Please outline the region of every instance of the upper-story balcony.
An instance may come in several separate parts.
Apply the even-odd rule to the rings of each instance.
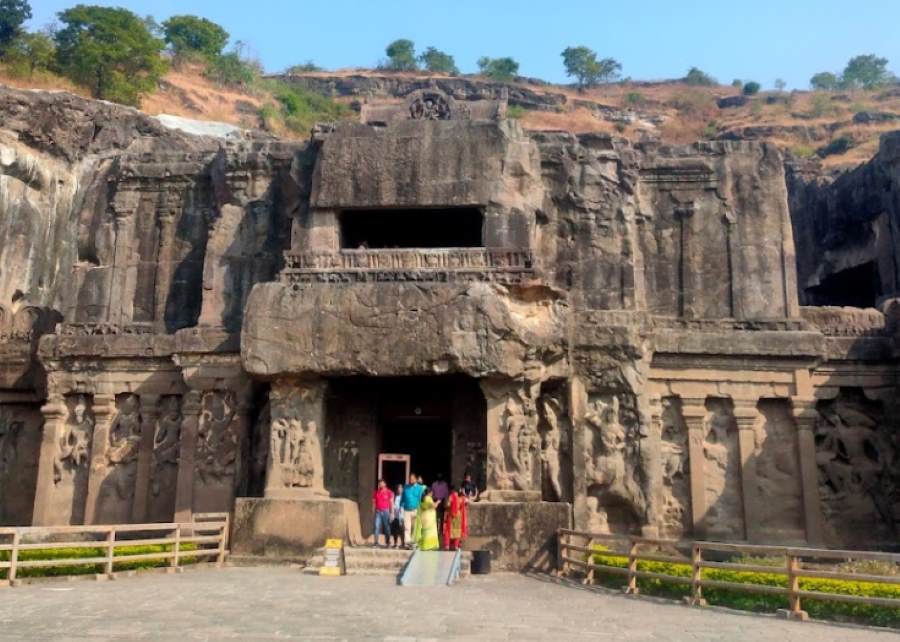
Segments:
[[[433,248],[345,249],[334,252],[311,251],[285,253],[285,269],[281,273],[282,282],[293,285],[395,282],[427,282],[450,283],[484,281],[514,284],[530,280],[534,274],[534,260],[532,250],[524,248],[475,248]]]

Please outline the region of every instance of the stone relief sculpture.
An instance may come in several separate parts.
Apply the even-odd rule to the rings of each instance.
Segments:
[[[537,431],[538,419],[536,401],[539,384],[525,386],[510,386],[501,391],[494,391],[497,403],[502,403],[498,427],[499,443],[488,449],[488,476],[493,489],[510,490],[522,491],[535,489],[539,470],[537,463],[540,451],[540,437]]]
[[[765,498],[760,507],[759,526],[770,536],[777,536],[787,539],[802,539],[804,534],[802,492],[800,480],[796,473],[800,468],[800,463],[797,439],[797,431],[787,403],[783,400],[771,399],[762,401],[757,405],[764,420],[757,423],[754,432],[756,473],[759,497]]]
[[[587,503],[592,514],[591,521],[605,532],[631,531],[643,524],[646,518],[647,502],[635,476],[639,455],[636,451],[636,439],[631,439],[622,423],[619,396],[612,395],[605,398],[597,397],[590,400],[585,418],[586,479],[588,486],[588,494],[595,499]]]
[[[4,412],[0,408],[0,482],[11,472],[13,465],[17,458],[18,450],[18,442],[24,427],[24,422],[18,420]]]
[[[54,476],[54,482],[59,484],[66,475],[73,475],[79,470],[86,472],[89,464],[90,445],[93,432],[94,422],[88,413],[88,401],[86,395],[76,395],[67,399],[67,405],[70,413],[59,438],[53,464]]]
[[[323,416],[324,384],[318,383],[311,385],[305,383],[294,386],[285,386],[278,390],[274,389],[270,395],[272,406],[272,419],[269,449],[269,465],[266,488],[268,493],[271,489],[307,489],[324,492],[324,463],[320,433]]]
[[[155,430],[153,444],[151,486],[151,493],[155,496],[159,496],[166,491],[174,490],[174,481],[177,473],[180,451],[180,438],[182,418],[181,411],[181,400],[179,396],[171,395],[162,398],[160,402],[160,414]]]
[[[707,414],[705,422],[703,449],[706,462],[705,468],[706,526],[709,533],[718,536],[743,537],[744,533],[742,496],[740,488],[740,477],[737,429],[729,399],[712,398],[707,401]]]
[[[235,413],[235,404],[234,393],[230,391],[212,391],[204,394],[203,407],[201,412],[197,437],[196,468],[202,482],[208,484],[221,483],[236,472],[236,461],[238,450],[238,437],[234,433],[232,426]]]
[[[679,537],[689,530],[691,522],[688,447],[688,433],[681,416],[680,405],[676,398],[667,398],[662,400],[663,411],[662,420],[663,425],[660,446],[662,481],[664,485],[661,512],[661,531],[664,536]]]
[[[545,486],[549,489],[551,496],[545,498],[551,501],[571,501],[570,484],[565,484],[563,469],[571,467],[571,456],[568,445],[571,437],[571,427],[564,402],[560,399],[560,395],[548,394],[541,397],[541,459]]]
[[[409,102],[408,108],[410,120],[450,120],[452,116],[452,111],[450,103],[448,99],[442,92],[432,90],[417,93]]]
[[[117,494],[120,499],[127,499],[133,494],[134,480],[136,473],[136,463],[141,441],[141,419],[139,409],[139,397],[134,394],[128,393],[119,396],[116,403],[117,407],[117,414],[110,427],[108,444],[106,454],[107,462],[111,469],[110,473],[113,477],[114,485]]]
[[[842,390],[836,399],[819,403],[819,418],[816,425],[816,458],[819,470],[819,489],[827,524],[835,533],[858,532],[865,525],[872,530],[882,530],[896,536],[898,525],[897,505],[900,500],[900,474],[897,470],[896,451],[882,423],[884,419],[881,405],[865,398],[859,390]]]

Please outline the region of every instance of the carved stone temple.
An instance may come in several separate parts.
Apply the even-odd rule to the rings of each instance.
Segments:
[[[466,101],[433,89],[419,90],[400,105],[364,106],[360,122],[318,126],[309,142],[285,142],[245,133],[229,140],[185,134],[135,110],[64,94],[0,90],[0,525],[53,525],[183,520],[193,512],[230,511],[234,516],[233,551],[251,555],[303,556],[332,535],[358,541],[372,532],[371,495],[378,472],[398,481],[409,465],[430,482],[438,472],[457,482],[468,470],[485,492],[471,510],[471,547],[488,547],[509,569],[536,563],[558,526],[668,537],[874,547],[896,544],[900,522],[900,433],[898,427],[897,238],[875,233],[900,226],[900,136],[888,136],[870,165],[828,187],[803,182],[772,145],[746,142],[708,142],[678,147],[632,143],[607,135],[525,131],[505,114],[505,101]],[[877,289],[867,307],[841,307],[839,273],[864,254],[874,267]],[[868,189],[876,214],[860,219],[843,196]],[[831,228],[860,232],[826,239],[816,212],[827,212]]]

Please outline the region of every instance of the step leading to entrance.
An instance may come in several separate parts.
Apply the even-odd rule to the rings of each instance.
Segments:
[[[414,551],[405,549],[391,549],[367,547],[345,547],[344,552],[347,575],[391,575],[399,577],[409,561]],[[317,574],[324,561],[324,548],[321,548],[307,563],[304,573]],[[471,560],[471,553],[463,550],[460,567],[460,577],[468,576]]]

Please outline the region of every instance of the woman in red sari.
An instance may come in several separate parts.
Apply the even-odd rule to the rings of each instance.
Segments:
[[[443,546],[445,550],[459,550],[462,540],[467,537],[467,502],[466,497],[458,492],[457,487],[452,486],[447,501],[443,525]]]

